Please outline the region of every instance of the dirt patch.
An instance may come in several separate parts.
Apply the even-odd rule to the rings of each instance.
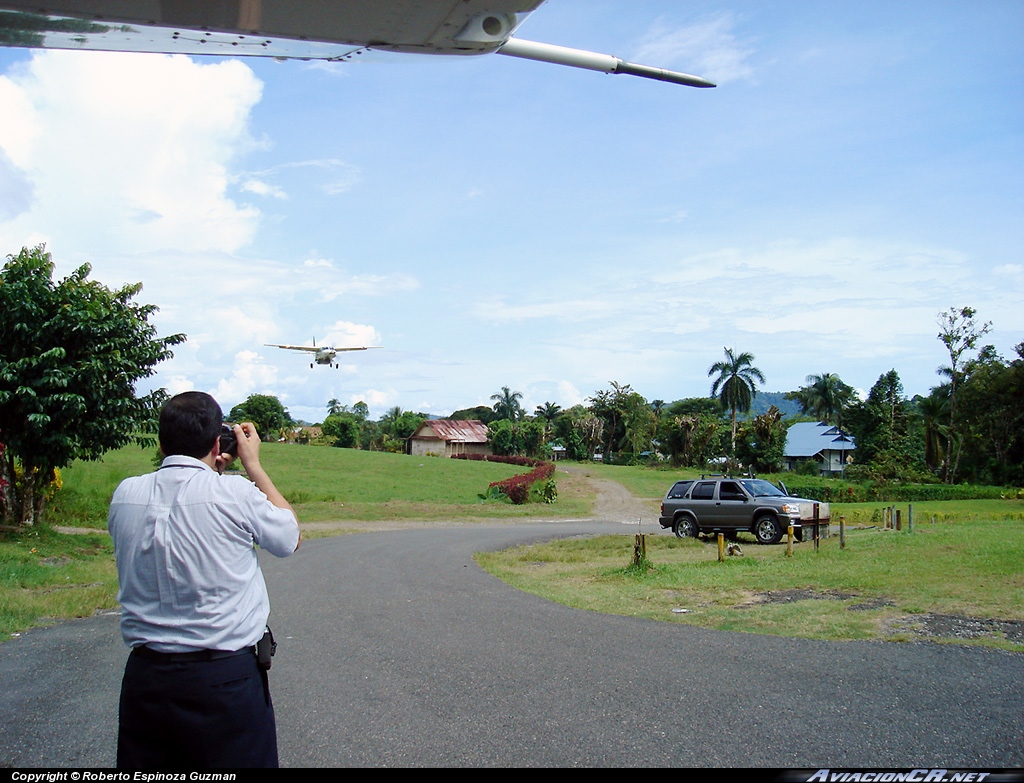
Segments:
[[[637,498],[624,486],[614,481],[596,478],[587,474],[586,468],[559,466],[557,470],[585,482],[590,488],[595,498],[592,516],[596,520],[629,523],[653,523],[656,527],[659,514],[659,500]]]
[[[1024,644],[1024,622],[1018,621],[977,618],[943,614],[919,614],[902,616],[886,621],[884,628],[885,635],[890,637],[907,636],[915,640],[948,641],[969,641],[982,638],[991,639],[1003,639],[1015,644]],[[758,592],[749,600],[732,608],[745,609],[767,604],[776,604],[807,600],[850,600],[855,602],[846,607],[849,611],[862,611],[890,607],[894,604],[886,599],[872,598],[860,600],[858,594],[835,591],[820,591],[809,589]]]
[[[847,600],[861,598],[856,593],[845,593],[833,590],[823,591],[808,589],[791,589],[779,591],[771,591],[756,593],[751,600],[742,604],[737,604],[734,608],[748,608],[768,604],[778,604],[804,600]],[[891,605],[891,602],[881,599],[865,599],[849,606],[849,610],[858,610],[873,609]]]
[[[893,635],[907,634],[916,639],[938,639],[952,641],[967,641],[983,638],[1004,639],[1015,644],[1024,644],[1024,622],[967,617],[939,614],[919,614],[895,619],[888,624],[887,631]]]

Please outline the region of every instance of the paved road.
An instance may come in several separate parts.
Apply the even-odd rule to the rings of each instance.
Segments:
[[[272,624],[281,647],[270,676],[278,715],[283,766],[563,766],[1024,767],[1024,655],[924,643],[830,643],[719,632],[573,610],[514,590],[477,568],[472,552],[538,538],[594,530],[624,531],[620,524],[579,522],[376,532],[306,542],[292,559],[263,561],[274,605]],[[117,694],[124,657],[115,616],[102,616],[34,631],[0,648],[0,763],[16,766],[108,766],[113,763]]]

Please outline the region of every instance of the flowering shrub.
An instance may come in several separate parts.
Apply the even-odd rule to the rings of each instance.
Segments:
[[[534,469],[524,474],[519,474],[503,480],[490,483],[489,488],[489,494],[496,490],[507,497],[514,504],[523,504],[528,502],[531,488],[537,481],[548,481],[553,477],[555,470],[555,464],[528,457],[476,454],[453,455],[453,458],[483,461],[489,461],[530,467]],[[551,490],[546,490],[545,498],[551,495]]]

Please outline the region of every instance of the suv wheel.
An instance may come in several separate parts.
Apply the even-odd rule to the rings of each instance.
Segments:
[[[778,543],[783,538],[783,529],[775,516],[768,514],[762,514],[755,521],[752,531],[756,538],[759,544],[769,545]]]
[[[677,518],[673,527],[676,537],[681,538],[697,537],[699,530],[695,520],[687,514],[682,514]]]

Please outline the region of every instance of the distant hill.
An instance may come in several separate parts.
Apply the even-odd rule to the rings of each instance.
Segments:
[[[766,392],[760,391],[752,398],[752,406],[748,416],[753,417],[766,413],[772,405],[779,409],[784,418],[800,415],[800,405],[795,401],[785,399],[785,392]]]

